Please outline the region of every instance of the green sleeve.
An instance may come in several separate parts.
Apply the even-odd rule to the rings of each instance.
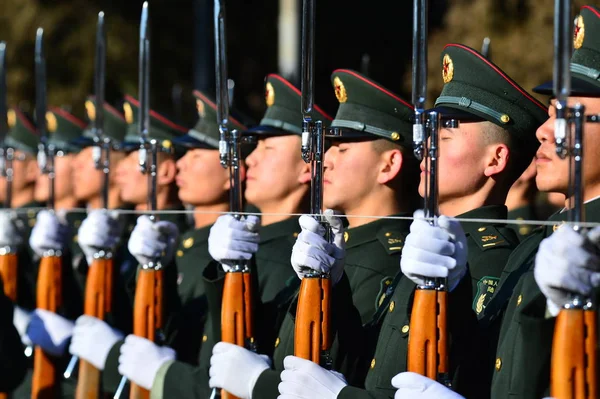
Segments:
[[[262,372],[257,381],[254,387],[252,394],[252,398],[269,399],[276,399],[279,395],[278,386],[281,381],[280,376],[281,370],[273,370],[269,369]]]
[[[120,340],[114,345],[109,352],[102,375],[103,392],[108,393],[114,393],[117,389],[122,377],[118,372],[119,358],[121,346],[124,344],[124,340]]]
[[[369,391],[362,389],[350,386],[346,386],[338,395],[336,399],[394,399],[395,390],[390,390],[390,393],[377,392]]]
[[[197,367],[177,361],[167,363],[160,368],[151,389],[151,399],[160,399],[167,398],[186,399],[207,398],[210,396],[211,390],[208,385],[208,370],[205,368]]]

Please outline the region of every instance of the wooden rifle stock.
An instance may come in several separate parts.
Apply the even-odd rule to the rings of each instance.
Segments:
[[[84,314],[104,320],[105,314],[111,311],[112,307],[112,284],[113,262],[112,258],[100,258],[94,260],[89,269],[86,283],[84,303]],[[79,372],[75,398],[80,399],[95,399],[100,397],[100,371],[87,361],[80,359]]]
[[[163,270],[145,269],[141,269],[138,275],[135,295],[134,314],[134,325],[133,334],[142,337],[154,342],[157,340],[157,332],[163,325]],[[131,382],[130,399],[149,399],[150,395],[149,391]]]
[[[254,336],[252,312],[252,289],[251,274],[246,272],[228,272],[225,276],[221,314],[221,341],[231,343],[244,347],[249,344],[253,344]],[[221,390],[221,399],[237,399],[237,397],[224,390]]]
[[[11,301],[15,302],[17,298],[17,253],[8,253],[0,256],[0,277],[2,280],[5,294]]]
[[[62,302],[62,283],[61,274],[62,264],[60,256],[44,256],[40,261],[37,284],[37,308],[44,309],[55,313]],[[35,347],[34,360],[32,390],[32,399],[39,399],[52,398],[56,397],[56,383],[57,381],[55,360],[48,355],[39,347]]]
[[[597,328],[597,315],[596,311],[577,309],[562,309],[557,318],[555,326],[552,351],[551,370],[551,396],[557,399],[594,399],[598,397],[597,363],[596,356]]]
[[[436,381],[442,378],[447,378],[449,370],[448,366],[447,341],[447,292],[433,289],[416,289],[410,323],[410,330],[407,365],[408,371],[418,373]]]
[[[327,278],[311,277],[307,277],[302,280],[299,294],[295,326],[294,351],[295,356],[310,360],[321,365],[321,356],[324,351],[328,351],[330,347],[330,298],[331,280]]]

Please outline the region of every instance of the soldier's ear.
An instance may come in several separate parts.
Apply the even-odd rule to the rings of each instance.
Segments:
[[[307,162],[302,161],[302,163],[300,171],[298,178],[298,182],[301,184],[307,184],[311,182],[311,170],[310,163],[305,163]]]
[[[391,149],[380,154],[381,160],[379,166],[379,170],[377,178],[378,183],[382,184],[386,184],[395,179],[399,174],[402,169],[404,157],[400,149]]]
[[[483,174],[487,177],[491,177],[500,173],[507,169],[510,156],[509,150],[506,144],[500,143],[496,143],[488,147],[486,159],[486,166]]]
[[[159,163],[157,171],[157,184],[165,186],[171,184],[175,181],[177,170],[174,159],[169,157],[164,159]]]

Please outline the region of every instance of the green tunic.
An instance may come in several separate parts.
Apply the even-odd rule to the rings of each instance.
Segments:
[[[499,289],[494,300],[498,302],[486,315],[490,323],[498,323],[503,320],[496,354],[491,391],[491,398],[536,399],[547,396],[550,384],[550,366],[551,348],[555,318],[546,318],[546,299],[539,289],[533,277],[533,269],[538,248],[542,240],[550,235],[561,222],[566,220],[567,212],[554,214],[549,220],[558,222],[555,226],[543,227],[529,237],[518,247],[510,258],[503,274]],[[598,221],[600,217],[600,200],[595,199],[584,206],[587,221]]]
[[[279,315],[284,314],[290,299],[298,285],[298,281],[290,264],[291,251],[300,230],[297,217],[279,222],[260,228],[260,238],[259,249],[251,263],[255,287],[254,292],[255,303],[253,312],[255,341],[259,354],[272,352],[274,338],[280,324]],[[209,398],[211,391],[208,385],[208,374],[213,347],[220,339],[220,314],[224,274],[217,262],[212,262],[204,271],[209,312],[204,332],[202,345],[197,366],[177,361],[165,364],[159,371],[151,391],[151,398]]]
[[[43,204],[34,201],[19,208],[27,211],[18,214],[19,226],[22,232],[23,242],[17,253],[18,262],[17,279],[17,299],[16,304],[24,309],[31,310],[35,309],[35,300],[36,296],[35,291],[37,276],[37,268],[36,261],[37,257],[30,248],[28,242],[30,235],[32,229],[35,225],[37,213]]]
[[[517,240],[512,231],[500,222],[492,225],[483,222],[463,223],[463,228],[467,237],[469,273],[449,296],[448,318],[450,339],[452,343],[449,354],[451,373],[455,373],[460,362],[468,356],[473,356],[470,351],[465,351],[471,344],[470,340],[477,336],[475,313],[484,309],[495,290],[503,268],[511,252],[517,244]],[[355,379],[354,384],[343,389],[338,397],[342,399],[351,398],[393,398],[396,390],[391,384],[392,377],[399,373],[407,370],[407,353],[410,334],[410,318],[415,285],[408,278],[395,278],[397,285],[390,300],[381,302],[386,308],[381,311],[383,320],[373,358],[368,358],[368,351],[362,354],[364,364],[357,369],[368,368],[363,389],[360,384],[360,379]],[[487,206],[459,215],[459,218],[506,219],[506,208],[502,206]],[[350,330],[359,334],[353,341],[364,342],[372,338],[373,334],[368,331],[362,332],[355,328]],[[477,350],[483,352],[482,357],[486,358],[490,346],[486,343],[484,347],[478,347]],[[464,312],[465,307],[471,307],[475,312]],[[365,349],[371,345],[364,344]],[[453,375],[455,382],[457,377]]]
[[[337,305],[339,296],[343,296],[351,301],[346,305],[359,327],[371,321],[377,309],[400,267],[400,257],[405,238],[409,233],[410,220],[380,219],[361,226],[349,229],[345,235],[346,243],[345,276],[335,289],[331,304],[332,314],[332,330],[344,330],[345,317],[338,317],[342,307]],[[267,370],[261,374],[254,388],[253,397],[262,398],[275,398],[279,395],[277,387],[280,381],[280,373],[283,369],[283,361],[286,356],[294,353],[294,323],[297,301],[294,301],[290,307],[275,343],[275,349],[273,357],[274,370]],[[351,371],[356,374],[356,350],[361,348],[366,341],[353,341],[338,335],[334,341],[330,353],[335,370],[341,370],[347,374]],[[346,295],[339,295],[342,290]],[[409,216],[407,213],[399,216]],[[361,346],[355,343],[361,342]]]

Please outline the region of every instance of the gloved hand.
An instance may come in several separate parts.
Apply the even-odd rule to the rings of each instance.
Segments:
[[[464,399],[464,397],[456,393],[437,382],[419,374],[411,372],[404,372],[398,374],[392,378],[391,383],[397,389],[394,399],[404,399],[408,398],[415,399]]]
[[[118,372],[122,375],[126,377],[134,383],[148,390],[151,389],[155,378],[158,371],[163,364],[171,360],[175,360],[176,354],[174,350],[166,346],[162,347],[155,344],[147,339],[133,335],[128,335],[120,351]]]
[[[68,239],[69,229],[63,214],[54,213],[48,210],[43,210],[38,213],[35,226],[33,228],[29,240],[29,244],[31,248],[38,256],[42,257],[44,253],[50,250],[64,250]]]
[[[32,318],[27,329],[27,335],[33,344],[40,347],[46,352],[55,356],[60,356],[64,354],[69,340],[73,333],[74,323],[67,319],[52,312],[41,309],[36,309],[33,314]]]
[[[78,243],[86,257],[88,265],[92,264],[95,255],[99,250],[109,251],[113,251],[119,242],[120,238],[120,226],[117,213],[99,209],[90,211],[78,230]]]
[[[15,327],[21,338],[22,343],[27,346],[31,346],[32,343],[27,335],[27,329],[31,320],[33,316],[33,312],[30,312],[21,308],[21,307],[15,305],[13,313],[13,324]]]
[[[235,219],[232,215],[221,215],[211,228],[208,240],[209,248],[209,252],[212,258],[221,263],[225,271],[229,271],[236,262],[240,260],[249,260],[257,251],[260,238],[258,232],[260,225],[260,219],[254,215],[250,215],[239,220]]]
[[[104,369],[109,352],[116,343],[123,338],[123,334],[119,331],[110,327],[107,323],[94,317],[83,315],[76,320],[69,350],[71,354],[79,357],[87,361],[100,370]]]
[[[600,240],[600,228],[596,227],[588,232],[585,236],[578,233],[568,226],[562,226],[541,242],[535,260],[534,277],[542,293],[546,296],[548,309],[553,316],[557,315],[562,307],[569,301],[570,293],[578,293],[584,295],[591,295],[593,288],[600,286],[600,257],[589,248],[596,246]]]
[[[5,247],[10,247],[13,249],[19,248],[23,243],[23,227],[18,225],[23,223],[18,218],[15,212],[5,210],[0,212],[0,226],[3,226],[0,230],[0,248]]]
[[[312,270],[331,274],[332,285],[338,283],[343,273],[345,254],[344,227],[340,218],[335,216],[333,210],[329,209],[324,212],[326,220],[330,224],[333,236],[333,243],[330,243],[325,240],[325,228],[316,220],[312,216],[304,215],[300,217],[299,222],[302,229],[294,245],[291,257],[291,262],[294,269],[300,279]]]
[[[170,263],[173,257],[178,235],[178,231],[177,227],[174,223],[166,221],[152,222],[150,218],[146,215],[138,217],[136,225],[131,234],[128,244],[129,251],[142,266],[159,259],[163,265]]]
[[[426,278],[448,278],[448,291],[453,291],[466,273],[467,253],[466,237],[459,222],[455,219],[444,216],[437,217],[437,226],[431,226],[428,221],[424,220],[424,214],[422,210],[417,210],[414,214],[415,220],[411,223],[410,232],[406,239],[401,258],[401,268],[403,273],[414,282],[419,285],[423,285]]]
[[[281,374],[281,382],[278,387],[280,394],[277,399],[296,399],[300,398],[307,399],[335,399],[344,387],[348,385],[343,375],[339,372],[327,370],[308,360],[293,356],[287,356],[284,360],[284,365],[285,369]]]
[[[213,347],[212,356],[210,360],[209,381],[210,388],[222,388],[234,395],[242,399],[250,399],[255,384],[261,373],[265,370],[270,368],[271,364],[270,359],[265,355],[260,355],[252,352],[242,347],[230,343],[220,342]]]

